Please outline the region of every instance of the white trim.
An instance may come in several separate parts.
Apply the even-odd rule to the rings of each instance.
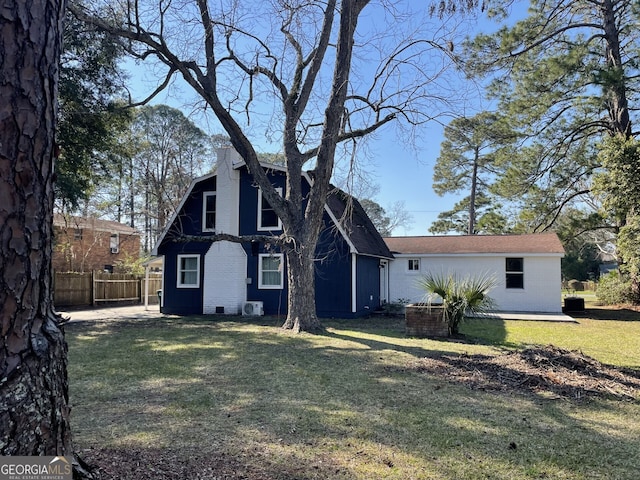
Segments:
[[[278,221],[276,226],[262,226],[262,208],[263,198],[262,189],[258,187],[258,195],[257,218],[257,231],[282,231],[282,222],[280,218],[276,215]],[[275,187],[276,192],[282,197],[283,191],[282,187]]]
[[[217,191],[203,191],[202,194],[202,229],[201,227],[202,232],[216,232],[217,214]],[[206,220],[207,208],[206,210],[207,203],[207,199],[212,196],[216,199],[215,202],[215,208],[214,213],[216,217],[213,228],[206,228]]]
[[[348,245],[351,253],[358,253],[358,252],[351,240],[342,226],[336,217],[327,204],[326,199],[324,202],[324,211],[328,214],[334,225],[338,230]],[[306,179],[310,187],[313,187],[314,183],[308,172],[302,172],[303,177]]]
[[[351,254],[351,264],[352,276],[351,280],[352,280],[351,284],[352,296],[352,304],[351,309],[353,314],[357,312],[357,255],[355,252]]]
[[[396,259],[405,258],[424,258],[429,257],[433,258],[454,257],[500,257],[504,258],[507,257],[511,258],[524,257],[554,257],[563,258],[565,254],[557,253],[534,253],[520,252],[498,253],[486,253],[482,252],[470,253],[457,253],[453,252],[433,253],[405,253],[393,252],[393,254]]]
[[[382,305],[390,302],[389,285],[389,260],[381,259],[379,264],[380,272],[380,304]]]
[[[200,288],[200,283],[201,270],[200,268],[201,262],[199,254],[177,254],[176,283],[176,288]],[[185,258],[196,258],[196,284],[186,284],[181,282],[181,260]]]
[[[280,290],[284,288],[284,256],[282,253],[272,254],[269,253],[265,254],[259,254],[258,263],[258,289],[265,290]],[[263,285],[263,271],[262,266],[264,257],[275,257],[279,258],[280,264],[279,272],[280,274],[280,283],[277,285]]]
[[[326,200],[324,204],[324,209],[328,214],[334,225],[338,230],[348,245],[351,253],[358,253],[357,250],[348,235],[327,204]],[[369,255],[372,256],[374,255]],[[384,257],[379,257],[382,258]]]

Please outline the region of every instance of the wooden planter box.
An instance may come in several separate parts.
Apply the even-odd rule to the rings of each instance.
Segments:
[[[421,337],[448,337],[448,325],[443,319],[443,310],[442,306],[431,306],[424,304],[410,304],[406,306],[405,316],[406,322],[406,333],[408,336]]]

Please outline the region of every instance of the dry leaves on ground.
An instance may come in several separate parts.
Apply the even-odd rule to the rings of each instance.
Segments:
[[[579,400],[596,397],[611,397],[620,399],[635,400],[640,399],[640,372],[629,369],[622,369],[602,364],[596,360],[577,351],[570,351],[551,346],[545,346],[510,352],[499,356],[476,355],[442,355],[418,359],[410,367],[424,373],[438,376],[455,383],[462,383],[473,389],[535,394]]]

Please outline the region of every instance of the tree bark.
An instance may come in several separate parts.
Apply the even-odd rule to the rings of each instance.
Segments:
[[[282,328],[292,330],[297,333],[301,331],[313,333],[321,332],[323,328],[316,312],[315,291],[315,244],[313,245],[303,245],[298,248],[290,248],[285,250],[285,257],[287,262],[288,308],[287,316]]]
[[[479,149],[476,147],[474,150],[474,158],[471,179],[470,206],[469,206],[468,235],[475,235],[476,211],[477,185],[478,170],[479,158]]]
[[[51,252],[53,197],[53,168],[55,149],[56,100],[64,0],[32,0],[5,3],[0,11],[0,52],[0,184],[0,315],[1,325],[0,348],[0,455],[72,455],[67,372],[67,348],[59,317],[54,313],[52,294]]]
[[[611,76],[604,88],[605,100],[609,114],[612,134],[621,135],[628,139],[632,134],[628,102],[626,94],[627,88],[623,62],[620,49],[620,32],[616,22],[616,8],[612,0],[603,0],[600,9],[603,25],[605,44],[605,60]]]

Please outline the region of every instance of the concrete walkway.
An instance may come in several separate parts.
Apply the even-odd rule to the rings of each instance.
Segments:
[[[539,321],[554,322],[562,322],[579,323],[577,320],[563,313],[547,313],[525,312],[491,312],[483,317],[496,318],[507,320]]]
[[[155,318],[160,318],[165,316],[159,312],[159,305],[149,305],[146,311],[144,305],[133,305],[131,306],[100,307],[78,310],[80,309],[72,309],[68,310],[62,309],[57,310],[63,317],[68,318],[72,321],[76,320],[80,321],[97,320],[101,321],[110,320],[129,320]]]

